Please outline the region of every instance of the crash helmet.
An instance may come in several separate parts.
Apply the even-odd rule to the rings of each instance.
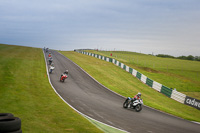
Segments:
[[[68,74],[68,70],[64,70],[66,71],[63,73]]]
[[[139,91],[137,95],[137,96],[141,97],[141,93]]]

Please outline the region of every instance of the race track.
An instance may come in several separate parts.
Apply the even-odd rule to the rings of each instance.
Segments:
[[[97,120],[112,126],[134,133],[138,132],[141,133],[200,133],[200,125],[195,123],[172,116],[155,110],[147,107],[143,106],[143,110],[140,112],[136,112],[133,110],[123,108],[122,105],[125,99],[122,97],[114,93],[107,89],[102,86],[89,76],[82,70],[66,57],[55,51],[51,51],[55,68],[52,74],[50,74],[50,80],[52,84],[56,90],[62,98],[76,109],[86,115]],[[69,77],[63,84],[59,80],[60,76],[67,68],[69,71]],[[45,53],[46,58],[48,62],[48,55],[49,54]]]

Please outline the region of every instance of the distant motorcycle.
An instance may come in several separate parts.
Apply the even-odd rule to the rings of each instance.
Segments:
[[[49,48],[46,48],[46,52],[50,51],[49,50]]]
[[[50,57],[49,60],[49,65],[51,65],[53,61],[52,57]]]
[[[60,78],[60,81],[62,82],[66,81],[64,80],[68,78],[68,75],[64,74],[62,74]]]
[[[135,109],[137,111],[135,112],[140,112],[142,110],[143,100],[141,99],[137,99],[133,102],[132,103],[132,98],[128,97],[123,104],[124,109],[125,108],[129,108],[128,107],[132,109]]]
[[[55,68],[52,64],[49,69],[49,73],[52,73]]]

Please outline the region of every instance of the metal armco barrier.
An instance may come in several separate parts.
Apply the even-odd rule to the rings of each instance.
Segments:
[[[142,74],[141,77],[141,81],[146,84],[147,77],[146,76]]]
[[[152,80],[147,77],[146,84],[152,88],[153,84],[153,80]]]
[[[187,96],[186,95],[179,92],[171,89],[157,82],[150,79],[141,73],[134,69],[129,67],[113,58],[105,57],[101,55],[85,52],[81,51],[81,49],[76,52],[91,56],[98,58],[105,61],[110,62],[120,67],[126,71],[130,73],[141,81],[146,84],[150,87],[163,94],[181,103],[191,106],[200,110],[200,100]]]
[[[137,72],[136,76],[140,81],[141,79],[141,75],[143,75],[139,72]]]
[[[199,111],[200,109],[200,100],[187,96],[186,96],[184,104],[191,106],[198,109]]]
[[[134,69],[132,69],[132,75],[136,77],[137,73],[138,72]]]
[[[152,88],[158,91],[159,93],[161,90],[162,86],[163,85],[159,83],[155,81],[154,80]]]
[[[128,73],[130,69],[129,66],[126,66],[126,70]]]
[[[129,67],[129,73],[131,73],[132,75],[133,69]]]
[[[173,90],[172,93],[171,98],[179,102],[184,104],[185,99],[186,97],[186,95],[179,92],[175,90]]]
[[[163,85],[162,84],[161,93],[162,93],[167,96],[171,98],[172,91],[173,90],[169,88]]]

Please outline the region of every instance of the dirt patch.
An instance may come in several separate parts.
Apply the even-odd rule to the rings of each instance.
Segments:
[[[145,67],[137,67],[137,68],[148,72],[155,73],[161,73],[161,72],[151,68]]]

